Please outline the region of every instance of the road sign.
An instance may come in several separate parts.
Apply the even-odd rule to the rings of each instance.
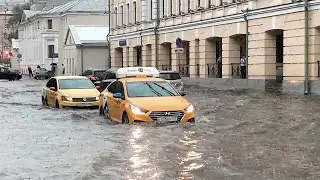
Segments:
[[[176,48],[175,51],[177,54],[181,54],[184,53],[184,49],[182,48]]]
[[[176,40],[176,48],[182,48],[182,40],[179,36]]]
[[[23,57],[22,56],[20,53],[17,55],[17,59],[18,57],[19,59]]]

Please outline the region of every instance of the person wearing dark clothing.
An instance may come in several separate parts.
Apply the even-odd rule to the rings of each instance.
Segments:
[[[33,73],[31,68],[32,67],[28,66],[29,77],[33,77]]]
[[[241,78],[244,79],[246,78],[246,65],[245,62],[246,64],[245,59],[243,56],[240,60],[240,64]]]

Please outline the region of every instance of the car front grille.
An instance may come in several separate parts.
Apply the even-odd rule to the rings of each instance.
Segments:
[[[86,98],[73,98],[73,102],[92,102],[96,101],[96,97],[90,97]]]
[[[172,116],[176,116],[178,121],[179,121],[183,118],[184,114],[184,112],[182,111],[154,111],[150,113],[150,117],[153,121],[157,121],[158,118]]]

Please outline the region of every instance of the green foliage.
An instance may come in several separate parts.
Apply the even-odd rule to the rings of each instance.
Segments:
[[[28,2],[27,4],[19,5],[14,5],[12,10],[13,16],[8,20],[8,24],[12,26],[16,25],[20,23],[23,15],[23,10],[30,10],[30,5]]]

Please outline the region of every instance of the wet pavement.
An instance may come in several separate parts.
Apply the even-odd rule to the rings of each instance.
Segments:
[[[95,179],[99,180],[114,179],[251,179],[320,179],[320,142],[319,138],[320,128],[319,122],[320,116],[320,97],[291,96],[251,91],[216,91],[194,87],[187,87],[187,97],[194,105],[197,111],[197,124],[174,124],[168,125],[144,124],[126,125],[111,123],[98,116],[98,110],[60,109],[53,109],[42,107],[41,102],[41,89],[45,82],[33,80],[26,77],[21,81],[9,82],[0,81],[0,179]]]

